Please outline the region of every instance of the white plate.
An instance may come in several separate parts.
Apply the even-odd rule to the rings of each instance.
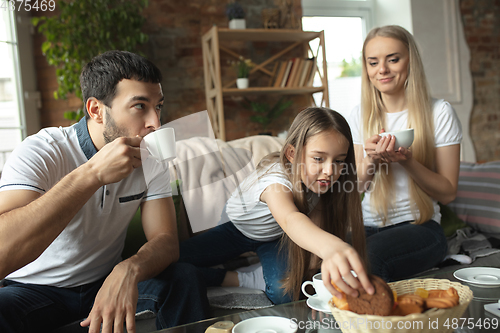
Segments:
[[[477,287],[486,288],[491,288],[500,287],[500,269],[496,268],[486,267],[470,267],[466,268],[460,269],[454,272],[454,277],[462,281],[470,284]]]
[[[327,303],[320,299],[319,298],[318,296],[312,296],[314,297],[309,297],[306,302],[309,307],[315,310],[330,314],[331,314],[330,308],[329,307]]]
[[[288,318],[273,316],[264,316],[260,317],[256,317],[245,320],[240,322],[233,327],[232,332],[235,333],[293,333],[297,331],[297,323]]]

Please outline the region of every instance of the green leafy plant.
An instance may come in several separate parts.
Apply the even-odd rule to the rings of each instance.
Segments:
[[[264,102],[251,101],[247,99],[245,99],[244,107],[253,111],[257,114],[250,117],[250,121],[258,123],[262,125],[264,130],[267,130],[268,126],[276,119],[292,104],[292,100],[284,101],[284,97],[282,97],[272,106]]]
[[[32,24],[46,37],[46,41],[42,44],[42,51],[49,64],[57,67],[56,72],[58,88],[54,93],[54,99],[66,99],[69,93],[73,93],[82,100],[79,76],[83,67],[95,56],[109,50],[122,50],[135,52],[137,45],[148,41],[148,36],[140,31],[145,20],[140,14],[148,4],[148,0],[62,0],[57,2],[59,14],[52,17],[38,17],[32,18]],[[84,115],[83,108],[77,110],[65,112],[64,118],[74,121],[78,121]]]

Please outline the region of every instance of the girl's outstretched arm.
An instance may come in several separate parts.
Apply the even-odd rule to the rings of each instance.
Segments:
[[[289,188],[281,184],[272,184],[265,189],[261,195],[261,200],[267,204],[273,216],[286,234],[291,238],[291,240],[304,249],[318,256],[323,260],[322,267],[322,275],[323,281],[328,290],[336,297],[341,297],[341,294],[330,285],[332,280],[338,287],[346,293],[355,296],[359,293],[355,289],[362,287],[371,295],[374,290],[369,280],[361,259],[354,248],[339,238],[321,229],[306,215],[300,212],[294,203],[292,194]],[[357,278],[351,274],[351,269],[357,274]]]

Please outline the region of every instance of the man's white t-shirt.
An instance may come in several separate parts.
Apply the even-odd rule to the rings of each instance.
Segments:
[[[416,219],[412,214],[410,207],[409,184],[408,175],[404,168],[398,163],[392,163],[391,166],[394,179],[395,189],[395,201],[393,204],[394,209],[389,211],[388,218],[385,226],[376,211],[370,204],[371,192],[367,191],[362,202],[363,217],[365,226],[381,227],[408,221],[412,221]],[[435,141],[435,147],[437,148],[451,145],[460,144],[462,140],[462,130],[460,122],[452,106],[447,102],[443,100],[432,99],[433,110]],[[366,138],[363,138],[362,117],[360,106],[356,106],[352,111],[349,118],[349,123],[351,130],[354,144],[364,145]],[[385,113],[386,119],[385,132],[407,129],[408,110],[404,110],[396,113]],[[436,200],[432,199],[434,206],[434,214],[431,219],[440,223],[441,217],[439,206]]]
[[[143,159],[143,166],[134,170],[129,176],[119,182],[103,186],[92,196],[61,233],[37,259],[7,276],[8,279],[24,283],[47,285],[70,288],[93,282],[107,275],[120,260],[128,225],[142,202],[172,196],[169,180],[169,173],[153,159]],[[78,124],[63,128],[46,128],[24,140],[12,153],[5,165],[0,182],[0,191],[17,190],[30,190],[43,194],[50,190],[56,183],[72,171],[89,160],[97,151],[89,135],[86,122],[83,118]]]

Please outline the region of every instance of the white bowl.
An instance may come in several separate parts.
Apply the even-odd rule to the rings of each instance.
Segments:
[[[395,146],[395,150],[397,150],[401,147],[408,149],[412,144],[414,139],[414,129],[411,128],[409,129],[381,133],[378,135],[383,136],[394,135],[396,139]]]
[[[232,333],[295,333],[298,328],[297,322],[291,319],[282,317],[270,316],[264,316],[260,317],[256,317],[244,320],[235,325],[232,330]]]

